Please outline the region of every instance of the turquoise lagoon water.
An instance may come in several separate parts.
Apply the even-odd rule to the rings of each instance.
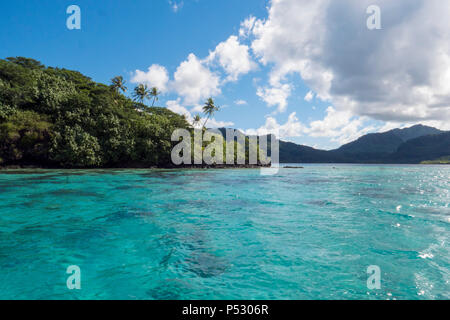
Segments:
[[[282,169],[276,176],[261,176],[259,170],[117,170],[3,171],[0,176],[0,299],[450,299],[450,293],[450,166],[372,166],[312,165],[301,169]],[[81,290],[68,290],[66,286],[66,269],[70,264],[81,267]],[[381,290],[367,289],[367,268],[372,264],[381,268]]]

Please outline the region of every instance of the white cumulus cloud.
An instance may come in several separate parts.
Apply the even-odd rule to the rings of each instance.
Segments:
[[[252,129],[242,130],[245,134],[250,135],[261,135],[274,134],[279,138],[283,138],[298,137],[303,135],[304,127],[297,117],[296,112],[292,112],[289,116],[287,121],[283,124],[279,124],[275,118],[271,116],[266,117],[266,121],[264,125],[256,129]]]
[[[131,80],[132,83],[141,83],[149,85],[151,87],[156,87],[162,92],[167,91],[167,85],[169,80],[169,76],[167,71],[165,67],[155,64],[154,64],[149,67],[147,71],[136,70]]]
[[[214,73],[203,64],[194,54],[190,54],[187,60],[181,63],[178,67],[174,75],[173,87],[177,94],[183,97],[183,101],[184,105],[196,105],[209,97],[217,95],[221,93],[219,76]]]
[[[326,116],[321,120],[312,121],[307,125],[303,124],[298,118],[296,112],[291,113],[287,121],[283,124],[279,123],[273,116],[267,116],[265,124],[257,129],[248,129],[243,131],[247,134],[254,135],[274,134],[285,140],[288,138],[297,138],[306,135],[315,138],[328,138],[333,142],[340,144],[344,144],[352,141],[368,133],[377,131],[377,127],[367,125],[367,118],[352,115],[351,111],[338,111],[331,106],[326,109]]]
[[[227,81],[236,81],[240,75],[245,74],[256,68],[256,63],[252,61],[249,52],[249,47],[246,45],[240,44],[237,36],[231,36],[225,41],[220,43],[210,54],[206,61],[210,63],[217,61],[227,74]]]
[[[259,87],[257,91],[257,95],[264,101],[266,102],[268,106],[277,106],[277,111],[282,112],[286,111],[287,105],[287,100],[291,93],[291,86],[288,84],[282,84],[271,87]]]
[[[382,30],[369,30],[366,25],[366,21],[369,16],[366,12],[367,7],[374,2],[370,0],[350,0],[342,1],[320,0],[273,0],[270,5],[268,18],[249,24],[253,39],[251,46],[261,63],[271,66],[271,84],[281,83],[290,74],[299,74],[307,85],[316,93],[318,98],[332,103],[338,111],[348,111],[353,114],[383,121],[414,122],[450,120],[450,20],[448,16],[450,9],[450,2],[439,0],[379,0],[375,3],[381,8]],[[270,92],[259,91],[265,96],[274,97]]]
[[[340,143],[341,145],[355,140],[361,136],[375,130],[377,128],[370,126],[366,126],[365,122],[368,120],[364,117],[353,116],[350,111],[338,111],[331,106],[326,109],[326,115],[323,120],[318,120],[310,122],[309,127],[304,128],[304,132],[310,136],[315,137],[325,137],[330,138],[331,141]]]

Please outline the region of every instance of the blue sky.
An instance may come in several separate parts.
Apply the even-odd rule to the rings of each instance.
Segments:
[[[386,77],[385,81],[399,78],[398,74],[410,73],[418,77],[421,73],[411,69],[417,64],[430,59],[425,53],[418,54],[413,64],[405,64],[400,51],[398,59],[404,67],[395,74],[381,74],[377,65],[361,80],[361,70],[354,67],[368,61],[367,40],[381,45],[392,38],[389,27],[398,29],[405,20],[413,19],[409,12],[428,10],[420,0],[415,7],[402,0],[406,7],[385,5],[387,25],[377,34],[365,29],[366,7],[349,2],[341,6],[327,5],[321,0],[323,7],[310,5],[306,0],[267,1],[263,0],[188,0],[180,1],[158,0],[110,1],[74,0],[43,0],[39,1],[18,0],[0,2],[0,57],[23,56],[34,58],[46,65],[78,70],[97,81],[107,83],[115,75],[123,75],[130,89],[138,82],[145,82],[151,85],[160,84],[164,89],[159,104],[181,113],[196,114],[205,98],[211,95],[222,109],[212,122],[262,134],[273,129],[281,130],[283,139],[323,148],[333,148],[366,133],[420,122],[445,127],[441,120],[422,105],[413,105],[414,111],[407,108],[409,102],[400,91],[397,95],[386,94],[373,77]],[[66,29],[67,7],[74,4],[81,8],[81,30]],[[337,21],[343,32],[366,36],[360,47],[340,33],[332,37]],[[312,47],[322,53],[319,57],[305,54]],[[321,17],[320,12],[327,12],[327,18],[319,24]],[[435,90],[438,84],[429,82],[428,89]],[[437,39],[430,44],[431,49],[438,47]],[[448,114],[448,104],[444,110],[444,121]],[[192,83],[198,72],[199,83]],[[157,72],[147,72],[152,65]],[[412,90],[410,84],[404,83],[405,88]],[[310,99],[304,99],[311,90]],[[443,96],[441,90],[434,95]],[[342,16],[333,16],[337,11]],[[326,77],[331,74],[333,81]]]

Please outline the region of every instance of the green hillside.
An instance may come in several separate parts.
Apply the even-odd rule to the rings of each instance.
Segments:
[[[177,128],[188,128],[189,125],[183,117],[163,108],[149,108],[133,101],[109,86],[95,82],[78,72],[64,69],[46,67],[37,61],[25,58],[10,58],[0,61],[0,165],[37,165],[47,167],[145,167],[169,164],[172,145],[170,140],[172,132]],[[141,113],[136,109],[147,110]]]
[[[450,132],[446,132],[441,134],[424,136],[410,140],[401,145],[395,153],[391,157],[392,160],[396,162],[407,163],[420,163],[432,159],[437,159],[441,157],[448,156],[450,153]]]
[[[335,150],[327,151],[314,149],[306,146],[302,146],[287,142],[280,141],[280,161],[283,163],[416,163],[445,156],[450,154],[450,133],[439,130],[434,128],[421,125],[417,125],[410,128],[402,129],[397,129],[382,133],[369,134],[362,137]]]

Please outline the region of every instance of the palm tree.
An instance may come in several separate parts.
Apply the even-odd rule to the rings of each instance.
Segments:
[[[111,83],[110,87],[115,91],[118,93],[119,93],[119,89],[120,90],[125,93],[127,91],[127,87],[125,86],[126,80],[125,82],[122,76],[117,76],[112,79],[111,78]]]
[[[150,96],[154,97],[153,98],[153,101],[152,106],[153,108],[155,101],[159,100],[158,99],[158,96],[160,93],[157,88],[158,87],[152,87],[150,91]]]
[[[220,108],[216,106],[215,106],[214,102],[212,98],[209,98],[206,102],[204,108],[203,106],[203,111],[204,113],[207,117],[203,125],[203,128],[205,128],[206,124],[211,117],[212,117],[214,113],[220,110]]]
[[[200,114],[199,116],[198,114],[194,116],[193,121],[193,127],[194,127],[200,123],[201,119]]]
[[[135,100],[136,101],[141,102],[139,103],[144,104],[145,99],[148,99],[149,95],[150,97],[150,92],[147,85],[143,84],[139,84],[138,86],[134,88],[133,96]]]

